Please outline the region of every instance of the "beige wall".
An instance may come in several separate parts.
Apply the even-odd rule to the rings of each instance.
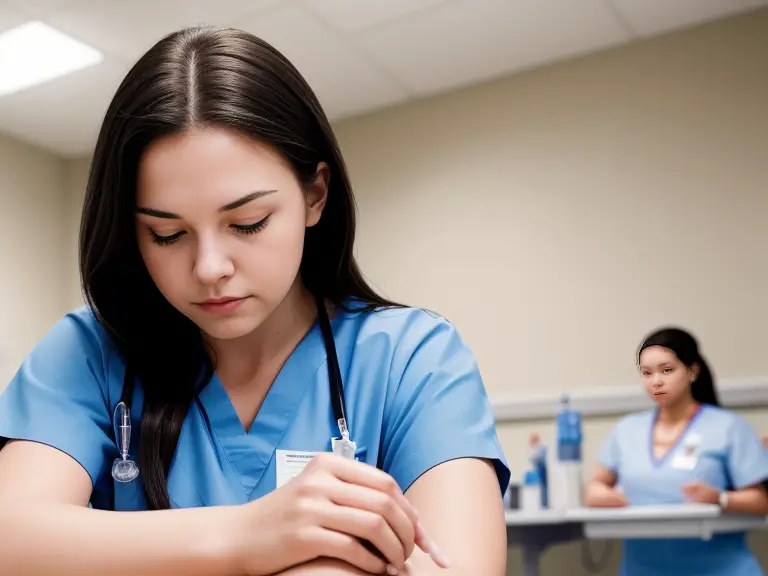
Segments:
[[[66,309],[71,310],[83,305],[83,301],[78,266],[78,247],[79,229],[82,207],[91,159],[84,159],[68,160],[65,164],[65,173],[63,193],[66,205],[65,216],[68,220],[67,235],[64,246],[65,252],[63,261],[67,267],[68,273],[65,279],[63,296]]]
[[[63,162],[53,155],[6,137],[0,137],[0,390],[4,388],[27,353],[63,312],[65,306],[60,287],[68,271],[62,263],[60,248],[71,222],[62,217],[64,199],[60,193],[63,170]]]
[[[440,311],[455,322],[477,354],[491,395],[524,395],[634,382],[633,352],[642,334],[661,323],[679,322],[695,330],[720,377],[768,376],[768,269],[765,258],[768,247],[768,55],[768,11],[745,16],[342,123],[337,129],[356,187],[360,209],[358,255],[368,276],[387,296]],[[0,235],[0,264],[22,281],[0,285],[12,298],[0,298],[0,342],[10,346],[16,363],[62,310],[81,305],[75,244],[88,161],[59,163],[42,153],[0,140]],[[550,422],[501,426],[500,435],[516,474],[523,470],[525,437],[535,427],[551,439]],[[578,544],[560,547],[545,556],[543,575],[580,575]],[[586,421],[586,456],[590,462],[613,419]],[[746,413],[755,425],[768,432],[768,419],[762,410]],[[50,287],[63,277],[63,303],[52,296]],[[512,553],[509,574],[519,574],[517,554]],[[56,185],[63,186],[64,211],[55,198]],[[64,255],[53,251],[54,238],[63,238]],[[602,574],[614,574],[618,553],[613,552],[613,567]],[[19,187],[24,195],[8,195]]]
[[[768,376],[768,110],[768,10],[760,13],[657,39],[343,123],[336,128],[353,177],[360,208],[358,254],[365,273],[388,297],[436,309],[453,320],[476,352],[491,396],[528,395],[635,382],[633,354],[643,334],[661,324],[675,322],[694,330],[719,377]],[[526,437],[535,428],[550,442],[554,431],[551,422],[499,426],[502,441],[516,475],[524,469]],[[579,574],[579,544],[558,547],[545,557],[543,575]],[[614,419],[586,421],[586,459],[591,462]],[[759,430],[768,433],[768,413],[754,410],[746,415]],[[509,574],[518,574],[519,558],[513,553]],[[616,574],[617,551],[612,568],[603,574]]]

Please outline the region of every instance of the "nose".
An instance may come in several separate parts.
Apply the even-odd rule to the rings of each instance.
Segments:
[[[203,284],[215,284],[221,280],[232,276],[234,272],[234,265],[232,260],[220,242],[213,237],[201,237],[199,242],[196,260],[194,266],[194,274]]]
[[[653,388],[657,389],[661,387],[663,385],[663,381],[660,375],[656,374],[653,378],[652,384]]]

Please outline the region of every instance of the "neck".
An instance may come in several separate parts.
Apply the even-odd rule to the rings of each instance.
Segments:
[[[287,357],[311,328],[317,316],[317,311],[315,298],[298,279],[287,295],[272,313],[252,332],[239,338],[230,340],[210,340],[209,343],[215,355],[217,372],[230,374],[235,381],[248,381],[261,369],[272,364],[275,359]]]
[[[657,421],[669,425],[674,425],[686,422],[693,416],[700,406],[693,398],[686,398],[673,405],[661,407],[659,411]]]

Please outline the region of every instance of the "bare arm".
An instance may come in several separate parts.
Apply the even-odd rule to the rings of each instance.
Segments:
[[[758,514],[768,515],[768,495],[765,488],[761,485],[744,488],[741,490],[728,492],[728,502],[726,510],[731,513]]]
[[[87,509],[92,487],[89,475],[76,461],[56,449],[37,443],[19,441],[8,443],[0,452],[0,532],[0,574],[23,576],[58,574],[62,576],[123,576],[157,576],[180,573],[190,576],[216,576],[235,575],[234,562],[229,559],[227,529],[235,524],[229,520],[233,508],[216,508],[125,513]]]
[[[491,463],[476,459],[459,459],[439,465],[423,475],[406,491],[406,496],[419,513],[420,521],[450,562],[450,568],[439,568],[432,559],[419,549],[415,550],[401,576],[501,576],[505,575],[507,554],[506,526],[501,496],[496,475]],[[299,566],[281,574],[281,576],[362,576],[367,574],[340,562],[320,560]]]
[[[762,484],[747,487],[737,490],[727,492],[727,501],[726,512],[733,513],[768,515],[768,495]],[[699,503],[719,504],[721,491],[700,481],[695,481],[683,486],[682,491],[688,501]]]
[[[617,477],[614,472],[598,464],[592,477],[585,488],[584,497],[584,505],[590,507],[622,507],[628,504],[625,497],[615,488],[617,481]]]

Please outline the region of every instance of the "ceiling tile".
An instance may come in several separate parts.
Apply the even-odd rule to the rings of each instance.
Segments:
[[[462,0],[449,3],[441,8],[433,9],[356,36],[355,40],[361,49],[414,91],[424,95],[472,83],[573,55],[609,47],[628,40],[628,35],[610,10],[599,0]]]
[[[241,22],[239,26],[267,41],[283,53],[303,75],[317,95],[329,117],[334,118],[348,116],[403,101],[407,97],[407,93],[363,59],[347,44],[305,10],[289,8],[257,18],[250,18]]]
[[[106,59],[101,64],[58,79],[0,99],[0,131],[4,132],[63,155],[88,154],[92,148],[105,112],[120,82],[127,71],[124,65]]]
[[[611,0],[620,12],[637,33],[643,35],[653,35],[684,27],[698,24],[723,17],[756,7],[768,5],[767,0]]]
[[[356,31],[383,23],[424,9],[433,7],[446,2],[446,0],[397,0],[375,1],[347,0],[303,0],[306,6],[331,26],[342,31]]]
[[[72,5],[79,0],[4,0],[8,5],[16,8],[31,16],[37,17],[47,15],[68,5]]]
[[[219,25],[231,25],[243,16],[261,11],[290,0],[218,0],[214,3],[207,0],[135,0],[127,1],[81,0],[75,4],[56,12],[46,19],[50,24],[108,53],[119,57],[129,62],[135,61],[146,50],[163,36],[184,27],[203,23]]]
[[[0,5],[0,33],[9,30],[18,26],[29,20],[29,18],[18,11],[11,8],[6,8]]]

